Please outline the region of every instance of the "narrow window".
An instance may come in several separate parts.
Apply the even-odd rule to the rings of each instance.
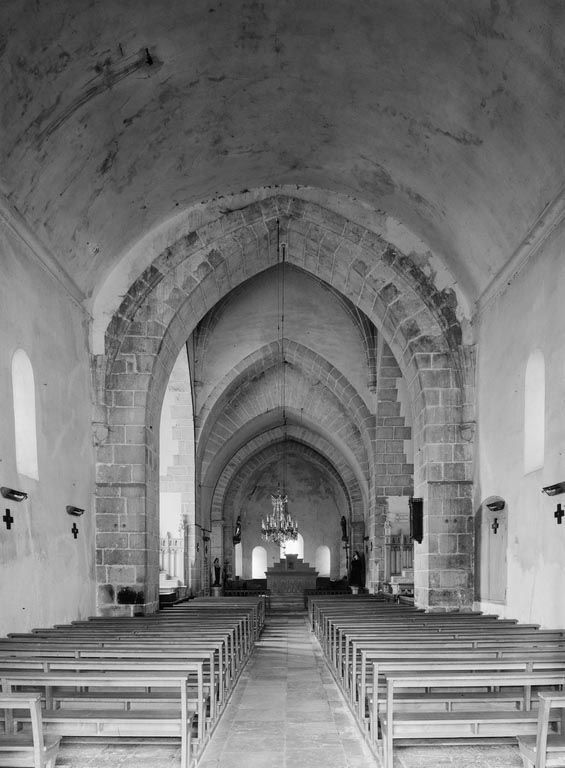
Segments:
[[[265,579],[266,577],[265,573],[267,569],[267,553],[265,548],[261,546],[255,546],[252,552],[252,579]]]
[[[299,532],[296,540],[290,540],[288,541],[280,547],[280,555],[281,559],[286,557],[286,554],[296,554],[300,559],[304,559],[304,541],[302,536]]]
[[[320,577],[330,577],[331,555],[329,547],[325,545],[322,545],[317,548],[316,552],[315,567]]]
[[[241,578],[243,574],[243,565],[242,546],[241,541],[235,545],[234,550],[235,572],[235,576]]]
[[[14,354],[12,360],[12,381],[17,473],[39,480],[38,469],[36,425],[35,390],[33,369],[28,356],[24,350],[18,349]]]
[[[524,469],[525,473],[540,469],[544,463],[545,419],[545,367],[543,353],[539,350],[535,350],[530,356],[527,364],[525,378],[524,442]]]

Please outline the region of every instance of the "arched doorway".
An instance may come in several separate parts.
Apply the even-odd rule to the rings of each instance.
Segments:
[[[503,499],[499,497],[491,497],[482,504],[477,514],[475,523],[476,569],[476,599],[481,602],[505,604],[506,600],[507,574],[507,544],[508,540],[507,507]]]

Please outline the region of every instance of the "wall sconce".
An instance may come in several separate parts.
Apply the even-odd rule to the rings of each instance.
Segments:
[[[501,499],[497,499],[490,502],[487,502],[486,505],[490,511],[496,512],[502,510],[505,506],[505,501]]]
[[[565,492],[565,482],[560,482],[553,485],[542,487],[542,492],[549,496],[554,496]]]
[[[20,502],[28,498],[28,494],[24,492],[9,488],[5,487],[0,487],[0,492],[2,497],[18,502]]]
[[[71,505],[67,505],[66,508],[67,514],[75,516],[81,516],[84,512],[86,510]]]

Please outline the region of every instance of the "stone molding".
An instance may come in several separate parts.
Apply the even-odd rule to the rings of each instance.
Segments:
[[[556,229],[561,225],[565,218],[565,186],[546,206],[503,267],[494,277],[478,299],[476,303],[476,315],[481,316],[518,276]]]
[[[19,239],[26,247],[27,252],[32,256],[37,264],[54,280],[59,284],[70,298],[90,320],[92,319],[85,307],[86,296],[63,268],[57,259],[33,231],[23,216],[0,190],[0,219],[9,231]]]

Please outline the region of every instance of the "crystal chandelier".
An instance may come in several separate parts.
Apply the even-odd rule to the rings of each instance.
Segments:
[[[277,253],[279,268],[278,295],[279,315],[280,319],[278,328],[280,337],[280,390],[283,433],[282,454],[282,474],[283,478],[282,489],[278,488],[276,493],[271,494],[272,511],[264,517],[261,523],[262,531],[262,539],[281,545],[290,540],[296,540],[298,536],[298,528],[297,521],[291,517],[288,511],[288,498],[285,492],[286,480],[286,445],[287,433],[286,428],[285,391],[284,327],[285,263],[285,244],[279,245],[279,224],[277,220]],[[282,259],[278,258],[282,249]]]
[[[262,522],[262,539],[281,545],[289,540],[296,540],[298,535],[298,528],[296,520],[292,518],[287,509],[288,497],[279,491],[275,494],[271,494],[272,512],[266,515]]]

